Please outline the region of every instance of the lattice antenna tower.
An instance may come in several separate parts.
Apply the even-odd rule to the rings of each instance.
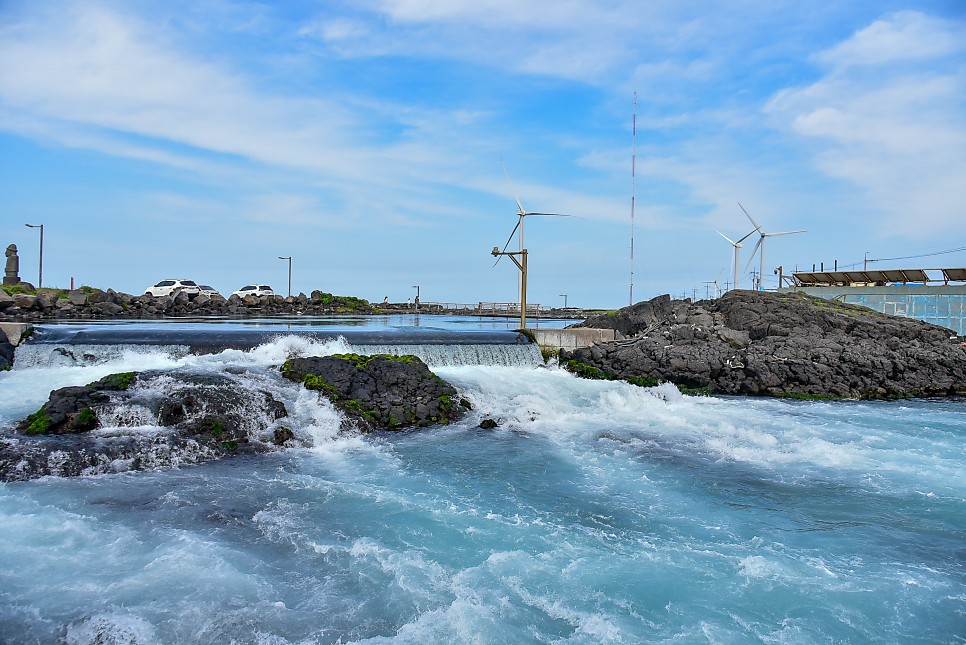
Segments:
[[[630,274],[629,305],[634,305],[634,258],[635,210],[636,186],[636,116],[637,92],[635,91],[633,97],[632,142],[632,188],[630,218],[631,222],[630,233]]]

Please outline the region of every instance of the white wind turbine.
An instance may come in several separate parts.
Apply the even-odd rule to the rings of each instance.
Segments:
[[[524,237],[525,217],[533,216],[574,217],[573,215],[554,213],[530,212],[525,210],[517,194],[504,165],[504,171],[508,182],[514,195],[517,206],[518,221],[501,252],[498,247],[494,247],[492,254],[497,257],[493,266],[495,267],[504,255],[509,255],[521,272],[520,286],[521,328],[526,328],[526,300],[527,278],[527,251],[524,246]],[[515,253],[507,253],[506,251],[516,231],[519,230],[519,250]],[[521,255],[522,263],[516,260],[515,255]]]
[[[719,273],[715,279],[712,283],[715,291],[715,298],[720,297],[721,293],[721,289],[718,282],[725,269],[723,267],[719,272]]]
[[[739,251],[742,246],[743,241],[759,230],[756,228],[738,240],[736,241],[732,240],[719,231],[715,231],[733,246],[733,258],[732,263],[734,274],[734,278],[733,289],[739,289],[739,271],[740,267],[739,256]]]
[[[553,213],[531,212],[525,210],[518,196],[506,170],[504,165],[504,171],[508,182],[514,195],[517,206],[518,221],[510,235],[507,242],[503,248],[504,253],[515,234],[519,228],[519,252],[524,251],[524,235],[525,217],[531,216],[576,217],[572,215]],[[499,256],[494,266],[499,262]]]
[[[718,282],[725,269],[723,267],[719,272],[719,273],[713,281],[705,281],[706,289],[711,289],[711,298],[716,299],[721,296],[720,295],[721,290]]]
[[[754,226],[760,237],[753,250],[745,269],[746,270],[750,265],[756,251],[760,250],[759,290],[763,290],[765,261],[764,256],[765,247],[764,242],[767,237],[803,233],[808,231],[802,230],[772,233],[767,233],[762,230],[760,225],[756,222],[744,207],[739,202],[739,206]]]

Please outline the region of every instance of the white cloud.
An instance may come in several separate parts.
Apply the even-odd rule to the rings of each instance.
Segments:
[[[882,18],[846,41],[814,57],[829,67],[828,72],[813,84],[779,91],[765,109],[768,114],[812,145],[819,168],[830,176],[853,183],[873,206],[888,217],[876,224],[895,233],[920,236],[936,233],[961,222],[966,201],[966,119],[962,99],[966,92],[966,65],[959,55],[965,50],[964,23],[940,20],[916,13],[906,12]]]
[[[913,11],[897,12],[875,22],[855,34],[848,40],[815,56],[815,60],[834,67],[840,67],[930,60],[952,55],[966,51],[966,29],[964,25],[942,20]]]
[[[435,184],[467,185],[479,144],[453,134],[484,114],[465,110],[423,110],[356,96],[347,90],[336,96],[291,96],[254,85],[254,79],[220,61],[199,54],[197,43],[180,43],[163,28],[96,4],[73,4],[54,11],[36,13],[0,31],[0,129],[67,146],[89,148],[111,155],[157,163],[208,175],[238,177],[250,161],[262,167],[261,183],[271,183],[272,173],[303,173],[302,191],[324,191],[347,212],[406,224],[447,211],[422,193],[428,177]],[[392,195],[392,200],[377,198],[382,191]],[[395,131],[390,137],[382,134],[385,127]],[[304,196],[303,206],[316,198]],[[353,31],[347,24],[342,35]]]

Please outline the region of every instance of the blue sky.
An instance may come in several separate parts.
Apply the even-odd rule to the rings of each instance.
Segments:
[[[386,0],[271,2],[212,0],[39,2],[0,0],[0,243],[19,245],[22,278],[36,282],[38,234],[24,223],[45,224],[44,285],[88,284],[137,294],[164,277],[189,277],[228,292],[250,281],[267,282],[284,293],[288,265],[277,256],[293,256],[293,292],[321,290],[375,300],[406,300],[420,284],[423,301],[515,301],[518,271],[506,260],[494,268],[491,247],[504,245],[516,222],[514,189],[527,210],[572,214],[573,218],[528,218],[529,302],[608,307],[628,305],[633,96],[637,92],[634,301],[665,293],[704,296],[707,280],[730,281],[732,249],[714,230],[735,238],[752,230],[738,202],[768,231],[809,230],[767,241],[766,286],[774,286],[773,268],[843,265],[966,247],[966,7],[961,0],[838,2],[737,1],[733,2],[531,0]],[[878,264],[882,267],[966,266],[966,251]],[[741,249],[742,286],[749,286],[749,258],[755,235]]]

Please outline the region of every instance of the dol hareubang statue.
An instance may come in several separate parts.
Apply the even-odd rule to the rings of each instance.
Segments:
[[[19,272],[19,258],[17,254],[17,248],[15,244],[10,244],[7,248],[5,253],[6,257],[5,274],[3,281],[3,285],[16,285],[20,283]]]

